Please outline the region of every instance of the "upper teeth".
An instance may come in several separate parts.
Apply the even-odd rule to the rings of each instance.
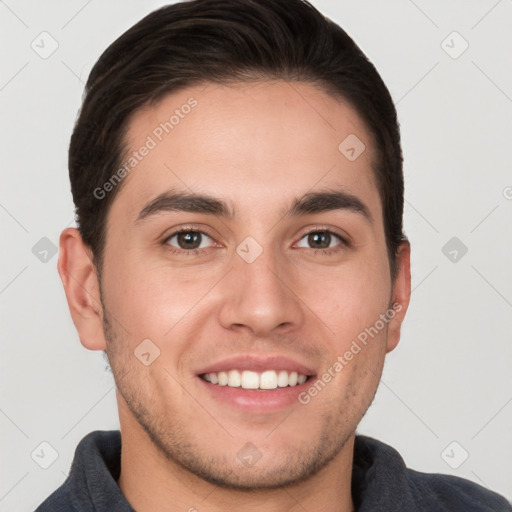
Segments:
[[[206,381],[223,386],[236,387],[241,387],[245,389],[275,389],[279,387],[295,386],[303,383],[307,380],[307,375],[298,374],[296,371],[288,372],[284,370],[279,371],[271,370],[267,370],[261,373],[245,370],[241,372],[237,370],[231,370],[229,371],[223,371],[215,373],[208,373],[201,375]]]

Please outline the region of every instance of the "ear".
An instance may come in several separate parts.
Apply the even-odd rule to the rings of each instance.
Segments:
[[[386,352],[389,353],[396,347],[400,339],[400,334],[401,326],[408,308],[410,300],[411,290],[410,261],[410,245],[409,241],[405,240],[400,243],[397,255],[397,265],[398,265],[396,278],[393,284],[391,306],[395,312],[395,316],[389,321],[388,328],[388,334]]]
[[[92,252],[84,243],[78,230],[74,228],[67,228],[61,233],[58,266],[58,271],[63,284],[70,312],[81,342],[84,347],[91,350],[105,350],[106,344],[103,328],[103,310],[100,299],[100,289],[95,266],[92,261]]]

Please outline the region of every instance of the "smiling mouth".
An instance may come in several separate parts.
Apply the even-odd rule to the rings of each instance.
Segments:
[[[258,372],[247,370],[241,371],[234,369],[235,370],[205,373],[198,376],[205,381],[215,385],[252,390],[275,390],[280,388],[293,387],[300,385],[307,381],[311,377],[294,371],[278,370],[266,370],[262,372]]]

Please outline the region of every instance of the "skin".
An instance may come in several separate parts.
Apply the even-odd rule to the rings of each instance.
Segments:
[[[350,483],[355,429],[375,396],[386,353],[396,348],[410,296],[410,250],[407,241],[399,247],[397,279],[391,281],[379,194],[371,167],[376,164],[372,138],[356,111],[343,101],[332,97],[309,84],[277,81],[246,84],[197,86],[166,96],[156,105],[135,113],[126,138],[131,151],[139,148],[159,123],[193,96],[199,104],[127,175],[107,217],[107,237],[101,286],[89,252],[76,229],[68,228],[61,234],[59,269],[73,319],[83,345],[90,350],[106,350],[115,379],[123,444],[120,488],[137,511],[207,510],[211,511],[294,510],[353,511]],[[321,376],[349,347],[358,334],[374,324],[393,302],[401,310],[306,406],[298,402],[279,411],[243,413],[226,403],[209,398],[195,373],[202,367],[236,354],[281,354],[306,364]],[[149,200],[170,189],[210,194],[229,203],[236,215],[231,219],[200,213],[164,211],[138,222],[137,217]],[[342,190],[357,196],[369,209],[371,222],[358,212],[342,209],[294,217],[282,215],[294,199],[308,192]],[[188,254],[171,235],[180,227],[207,232],[198,253]],[[347,246],[334,236],[326,246],[337,249],[329,254],[311,246],[307,233],[328,229],[349,239]],[[349,134],[356,134],[367,148],[355,161],[349,161],[337,148]],[[160,356],[146,367],[134,356],[134,349],[147,337],[160,348]],[[264,251],[253,263],[246,263],[235,250],[248,235],[254,238]],[[254,467],[243,466],[236,454],[249,441],[263,454]]]

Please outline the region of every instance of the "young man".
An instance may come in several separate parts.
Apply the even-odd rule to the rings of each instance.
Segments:
[[[59,271],[79,338],[86,349],[106,351],[116,382],[121,432],[93,432],[81,440],[68,480],[37,509],[41,511],[296,511],[511,511],[503,498],[471,482],[449,476],[423,474],[407,469],[395,449],[354,432],[376,393],[386,354],[396,347],[410,298],[409,244],[402,232],[403,184],[400,136],[393,102],[377,71],[343,30],[301,0],[198,0],[164,7],[141,20],[108,48],[90,73],[83,106],[70,143],[69,170],[79,229],[65,229],[60,240]]]

